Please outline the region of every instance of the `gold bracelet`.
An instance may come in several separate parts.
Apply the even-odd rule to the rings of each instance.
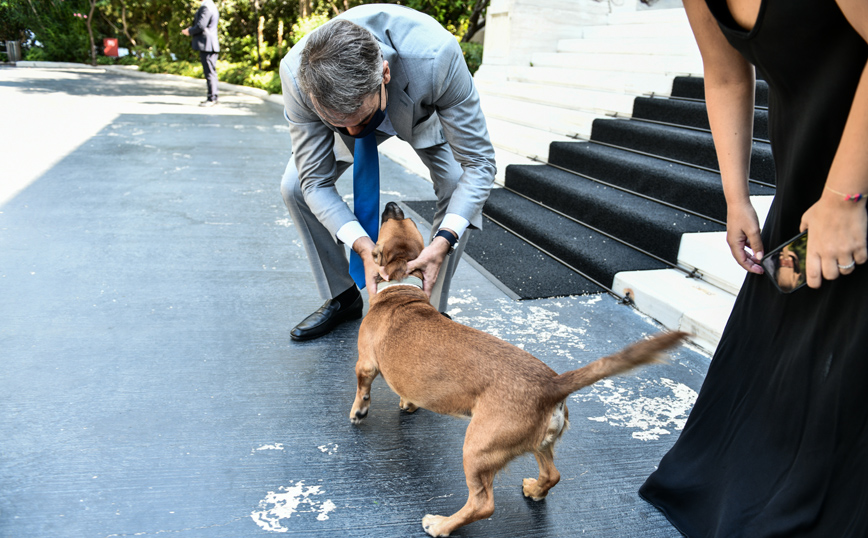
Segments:
[[[861,200],[865,196],[861,193],[848,194],[841,192],[835,190],[825,185],[825,189],[826,189],[833,193],[844,197],[844,201],[850,201],[857,202]]]

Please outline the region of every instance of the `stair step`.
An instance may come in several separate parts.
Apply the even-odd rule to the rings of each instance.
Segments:
[[[669,329],[686,331],[693,335],[691,340],[710,353],[714,351],[722,333],[735,301],[735,296],[700,280],[686,277],[683,273],[671,269],[646,271],[624,271],[617,274],[613,283],[613,290],[618,294],[630,296],[639,310],[658,321]]]
[[[664,38],[675,36],[692,37],[693,33],[686,16],[682,19],[676,19],[654,23],[650,22],[646,23],[594,25],[583,27],[581,37],[588,39],[603,39],[649,37]]]
[[[497,148],[528,158],[535,156],[543,158],[547,155],[550,143],[554,141],[569,141],[573,139],[550,132],[500,119],[495,117],[490,117],[486,119],[492,144]]]
[[[726,206],[719,174],[661,160],[656,158],[598,144],[583,142],[557,142],[550,145],[548,162],[606,182],[632,190],[720,220],[726,220]],[[751,184],[751,193],[758,195],[772,195],[775,189]]]
[[[481,266],[482,270],[496,279],[496,283],[505,286],[511,294],[520,299],[531,299],[545,297],[590,294],[600,293],[606,291],[523,240],[483,216],[483,228],[471,234],[462,259],[474,265]],[[436,201],[405,201],[404,204],[430,225],[436,209]],[[493,193],[503,189],[494,189]]]
[[[620,243],[544,208],[504,189],[493,189],[484,208],[485,215],[509,228],[520,231],[521,235],[595,280],[607,286],[612,283],[615,273],[625,269],[638,270],[661,269],[665,265]]]
[[[660,94],[668,94],[672,86],[672,77],[663,74],[647,73],[627,73],[623,72],[580,69],[576,69],[565,67],[510,66],[506,71],[507,81],[514,82],[534,83],[550,86],[565,86],[617,93],[636,95],[653,92]],[[503,79],[495,78],[487,79],[483,77],[485,81],[490,81],[496,84],[503,83]]]
[[[701,58],[697,58],[685,56],[652,56],[641,54],[600,54],[552,53],[547,52],[532,54],[531,66],[583,69],[591,69],[605,71],[669,74],[699,74],[703,72]]]
[[[607,120],[599,119],[594,121],[592,139],[665,157],[717,170],[718,166],[717,159],[711,134],[674,127],[626,120]],[[751,161],[751,178],[773,184],[775,179],[774,168],[770,144],[763,142],[754,142]]]
[[[732,294],[737,295],[745,278],[746,272],[734,259],[726,242],[726,232],[711,232],[709,233],[689,233],[682,236],[678,257],[678,264],[688,269],[696,269],[702,274],[705,281]],[[755,209],[760,222],[764,222],[773,200],[773,196],[751,196],[751,202]]]
[[[672,263],[676,263],[681,236],[685,233],[722,230],[723,226],[696,216],[690,215],[644,198],[588,180],[556,168],[542,165],[531,166],[510,166],[506,173],[506,186],[534,200],[656,255]]]
[[[706,107],[703,102],[659,98],[637,97],[634,103],[632,118],[646,119],[655,121],[671,123],[703,129],[710,129]],[[754,126],[754,137],[768,140],[768,111],[764,109],[755,109]]]
[[[482,109],[487,119],[493,118],[557,134],[563,136],[578,132],[590,133],[593,121],[598,115],[588,111],[566,109],[549,105],[511,99],[490,94],[486,94],[486,98],[482,102]]]
[[[686,22],[687,18],[685,10],[681,6],[672,8],[636,11],[638,10],[615,12],[609,15],[608,21],[610,25],[647,24],[660,24],[668,22]]]
[[[703,100],[705,99],[704,84],[704,78],[698,77],[676,77],[673,82],[671,93],[672,97],[682,97]],[[768,83],[762,80],[756,80],[755,106],[768,107]]]
[[[621,93],[614,93],[584,88],[564,86],[553,87],[542,84],[519,82],[508,82],[491,83],[483,81],[477,84],[479,92],[485,95],[551,106],[567,110],[578,110],[603,115],[618,111],[629,113],[633,105],[633,96]]]
[[[591,39],[584,38],[578,39],[566,39],[558,41],[557,52],[592,54],[633,54],[679,56],[686,56],[695,57],[699,56],[699,51],[694,39],[690,36],[673,36],[668,38],[654,37],[607,38]]]

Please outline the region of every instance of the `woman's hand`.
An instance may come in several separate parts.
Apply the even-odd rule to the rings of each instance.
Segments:
[[[733,257],[741,266],[751,273],[760,274],[764,272],[760,262],[764,253],[764,249],[760,235],[760,227],[756,212],[747,197],[744,202],[739,204],[728,204],[726,237]]]
[[[866,249],[866,237],[868,237],[868,215],[864,198],[860,202],[844,201],[843,196],[830,192],[827,188],[819,200],[804,213],[800,227],[802,231],[808,230],[806,269],[807,285],[812,288],[820,288],[823,279],[834,280],[840,275],[847,275],[853,272],[855,266],[868,261],[868,249]]]

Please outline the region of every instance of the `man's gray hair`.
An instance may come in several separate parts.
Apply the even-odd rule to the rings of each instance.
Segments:
[[[318,109],[341,119],[358,111],[365,98],[378,92],[383,79],[383,58],[378,42],[368,30],[348,20],[334,19],[310,34],[302,53],[299,71],[299,81],[302,90],[313,98]]]

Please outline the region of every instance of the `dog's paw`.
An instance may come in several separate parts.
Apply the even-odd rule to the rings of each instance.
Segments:
[[[525,497],[529,498],[534,501],[541,501],[545,499],[547,492],[541,495],[540,494],[537,479],[531,478],[527,478],[523,480],[522,487],[523,493]]]
[[[428,535],[435,537],[445,537],[449,536],[449,531],[444,532],[440,529],[447,518],[443,516],[427,514],[422,521],[423,528]]]
[[[400,409],[408,413],[414,413],[419,407],[401,397],[399,404]]]
[[[368,415],[368,407],[361,408],[357,408],[354,406],[350,413],[350,417],[351,423],[357,425],[361,423],[364,418]]]

